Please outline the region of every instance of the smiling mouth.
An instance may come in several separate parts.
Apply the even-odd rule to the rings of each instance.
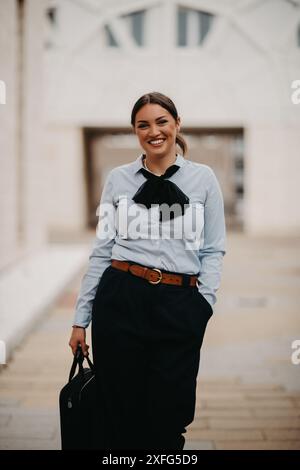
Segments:
[[[157,140],[148,141],[149,144],[155,147],[159,147],[160,146],[164,143],[165,139],[155,139]]]

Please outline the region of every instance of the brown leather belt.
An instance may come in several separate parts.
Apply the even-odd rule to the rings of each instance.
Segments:
[[[173,274],[162,271],[156,268],[150,268],[136,264],[133,264],[126,261],[112,260],[111,265],[113,267],[126,272],[130,271],[129,272],[136,276],[146,279],[149,283],[153,284],[157,284],[161,283],[182,286],[186,285],[192,287],[197,286],[199,283],[197,275],[191,275]]]

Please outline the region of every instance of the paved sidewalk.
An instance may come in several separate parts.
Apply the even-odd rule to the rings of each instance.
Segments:
[[[291,340],[300,339],[299,301],[300,297],[300,240],[292,239],[247,238],[239,234],[229,234],[227,252],[224,261],[223,278],[214,314],[209,323],[202,349],[197,391],[197,411],[196,416],[186,435],[186,449],[300,449],[300,367],[291,363]],[[67,288],[55,307],[49,310],[49,314],[38,322],[35,329],[20,346],[7,366],[3,367],[0,374],[0,449],[60,449],[58,405],[58,392],[66,382],[72,358],[68,344],[75,301],[81,278],[82,272]],[[88,328],[88,343],[91,343]]]

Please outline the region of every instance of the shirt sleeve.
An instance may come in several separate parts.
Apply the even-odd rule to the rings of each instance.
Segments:
[[[216,294],[221,282],[221,278],[223,257],[226,252],[225,243],[226,245],[226,232],[223,195],[218,181],[213,170],[207,166],[209,172],[208,177],[207,195],[204,207],[204,241],[202,249],[199,252],[199,256],[201,268],[198,278],[200,282],[198,289],[200,293],[204,296],[211,306],[215,304],[217,299]]]
[[[82,279],[79,294],[76,301],[75,312],[72,324],[87,328],[90,322],[92,315],[92,308],[98,285],[102,275],[105,270],[109,265],[111,260],[112,249],[116,235],[116,224],[115,209],[113,198],[113,183],[112,170],[108,175],[101,196],[99,207],[99,218],[96,230],[96,235],[90,255],[87,270]]]

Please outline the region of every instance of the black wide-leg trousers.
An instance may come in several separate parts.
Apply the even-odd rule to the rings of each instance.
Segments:
[[[98,391],[99,435],[98,449],[183,449],[185,428],[193,421],[195,411],[197,375],[199,367],[200,351],[207,323],[213,312],[212,308],[196,287],[185,287],[162,284],[153,285],[146,280],[109,266],[104,272],[99,283],[93,305],[92,316],[92,347]]]

